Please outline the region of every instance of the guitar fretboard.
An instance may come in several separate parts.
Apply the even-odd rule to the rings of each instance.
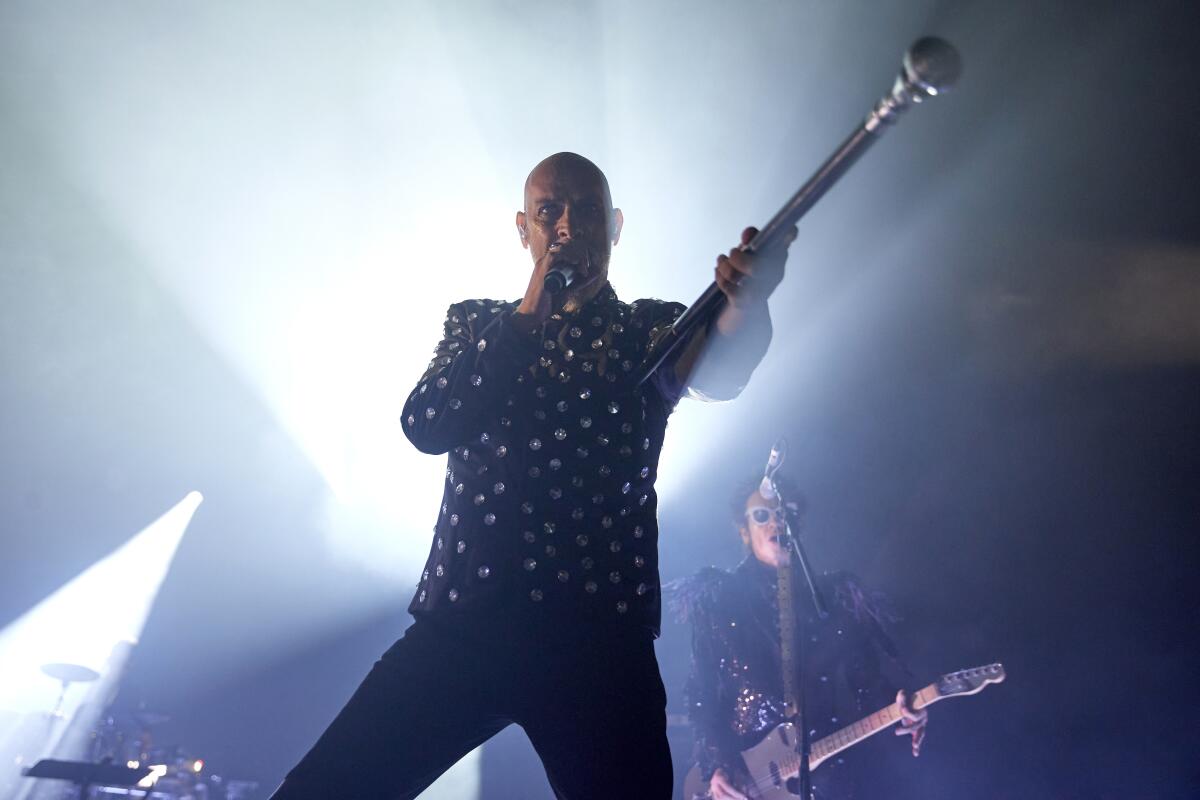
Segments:
[[[796,648],[797,631],[794,610],[794,596],[792,586],[792,571],[790,557],[777,567],[777,597],[779,613],[781,656],[781,664],[786,714],[791,717],[797,713],[797,702],[798,698]]]
[[[903,718],[899,703],[893,703],[879,711],[839,730],[811,744],[810,749],[810,769],[814,768],[816,764],[888,727],[899,722]],[[913,699],[913,708],[920,709],[936,701],[939,697],[936,685],[930,684],[916,693]]]
[[[873,735],[899,722],[902,718],[902,713],[897,702],[892,704],[862,719],[810,744],[809,770],[813,770],[822,762]],[[941,698],[935,684],[930,684],[913,695],[913,707],[918,710],[927,706]],[[799,774],[800,756],[796,755],[779,761],[779,767],[786,777],[794,777]]]

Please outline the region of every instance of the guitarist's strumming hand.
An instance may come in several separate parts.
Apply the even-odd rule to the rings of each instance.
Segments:
[[[714,773],[709,785],[709,792],[713,800],[749,800],[747,796],[737,790],[730,781],[728,777],[723,770],[718,768]]]
[[[897,703],[900,709],[902,716],[899,727],[895,731],[896,736],[912,736],[912,753],[914,757],[919,756],[919,751],[925,735],[928,718],[928,713],[927,709],[916,710],[912,708],[911,698],[902,690],[897,693]]]

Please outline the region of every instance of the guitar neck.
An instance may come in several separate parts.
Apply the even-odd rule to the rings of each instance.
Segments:
[[[820,763],[871,736],[899,722],[903,717],[899,704],[894,702],[882,709],[817,741],[810,744],[809,770],[815,769]],[[919,710],[943,698],[939,692],[936,684],[930,684],[914,694],[912,700],[913,708]]]
[[[797,628],[794,611],[794,595],[792,589],[792,578],[790,558],[777,567],[777,597],[779,613],[780,649],[785,708],[789,717],[795,716],[798,712],[797,702],[799,694],[797,683],[796,658],[796,648]]]

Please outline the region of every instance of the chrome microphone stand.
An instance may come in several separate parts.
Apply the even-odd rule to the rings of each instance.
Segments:
[[[897,119],[909,107],[948,90],[958,80],[962,65],[960,55],[951,44],[937,37],[925,37],[916,41],[904,56],[901,70],[890,92],[881,99],[859,127],[852,132],[829,158],[742,250],[753,253],[763,253],[788,244],[787,232]],[[715,281],[675,322],[653,358],[637,376],[639,386],[672,354],[695,328],[712,320],[726,300]]]

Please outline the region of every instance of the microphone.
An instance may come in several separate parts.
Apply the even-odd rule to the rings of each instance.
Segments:
[[[576,269],[574,265],[560,261],[553,264],[544,278],[543,287],[544,291],[552,295],[556,295],[562,292],[574,282]]]
[[[947,91],[954,86],[962,73],[962,59],[955,47],[945,40],[935,37],[924,37],[914,42],[903,58],[899,81],[908,84],[914,95],[913,102],[921,102],[918,96],[931,97]]]
[[[555,242],[550,245],[547,251],[554,254],[554,259],[543,280],[543,290],[552,295],[560,294],[572,285],[581,272],[581,264],[573,262],[571,258],[563,255],[569,248],[578,258],[582,258],[584,264],[589,264],[588,254],[579,240],[569,240],[565,242]]]
[[[784,462],[786,456],[787,444],[785,438],[779,437],[772,448],[764,472],[764,476],[758,490],[760,495],[768,501],[776,501],[778,497],[773,485],[775,475]]]

